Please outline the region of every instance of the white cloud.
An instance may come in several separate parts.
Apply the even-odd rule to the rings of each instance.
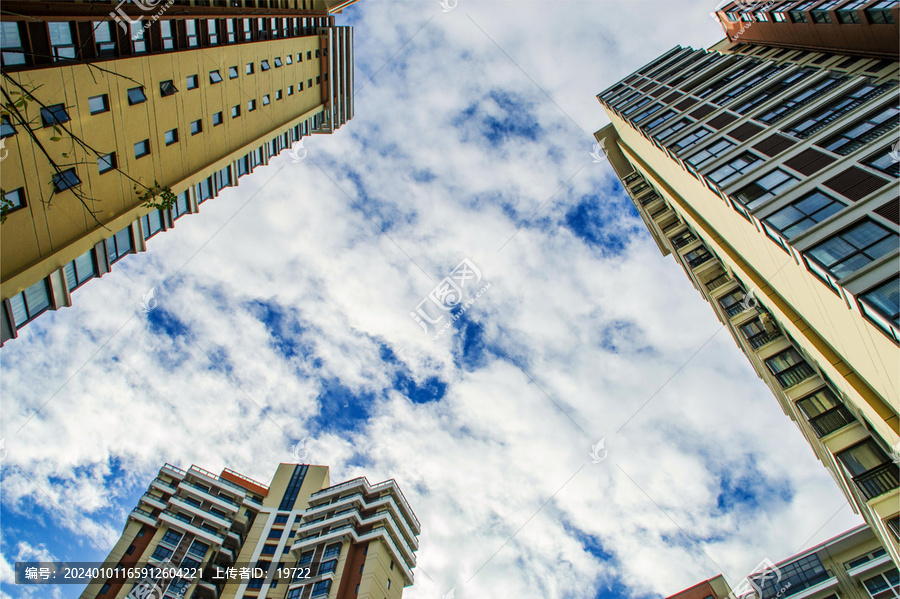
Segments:
[[[333,482],[360,475],[398,480],[423,525],[416,585],[404,592],[412,599],[442,596],[455,586],[457,596],[590,597],[610,585],[627,594],[671,593],[720,572],[736,580],[767,555],[779,559],[858,522],[846,508],[823,527],[844,498],[724,330],[667,382],[721,326],[671,258],[662,258],[636,219],[614,210],[602,218],[603,231],[625,244],[621,251],[588,245],[566,226],[566,214],[586,197],[603,206],[622,201],[607,164],[591,164],[591,132],[605,121],[593,95],[677,43],[707,45],[719,39],[705,2],[461,2],[452,13],[441,13],[439,3],[370,2],[355,5],[358,86],[388,61],[356,97],[356,117],[335,135],[305,141],[308,157],[297,165],[284,155],[149,243],[151,252],[127,258],[117,271],[76,291],[75,306],[41,318],[4,349],[3,430],[9,455],[4,464],[4,502],[21,519],[38,506],[47,522],[91,543],[112,546],[133,499],[165,461],[215,470],[228,467],[266,481],[297,440],[307,436],[311,462],[331,464]],[[463,257],[470,257],[493,286],[469,311],[469,320],[483,327],[486,350],[462,361],[463,325],[433,342],[408,314]],[[419,384],[435,376],[448,385],[441,401],[416,405],[391,386],[402,368]],[[335,380],[364,401],[369,418],[343,426],[346,410],[318,399]],[[749,502],[728,511],[718,507],[723,488]],[[592,465],[589,448],[605,436],[610,457]],[[151,286],[159,304],[148,317],[139,306]],[[433,19],[391,60],[387,61],[432,14]],[[385,346],[403,365],[384,363]]]

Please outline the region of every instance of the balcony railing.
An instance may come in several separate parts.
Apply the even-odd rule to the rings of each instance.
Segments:
[[[651,213],[651,218],[655,220],[659,217],[670,211],[670,207],[666,206],[665,207],[659,210],[652,214]]]
[[[706,283],[706,286],[709,291],[712,291],[726,284],[733,279],[725,272]]]
[[[697,257],[691,260],[689,260],[688,264],[691,269],[695,268],[700,265],[712,259],[714,254],[709,253]]]
[[[758,349],[767,344],[773,340],[782,336],[780,331],[777,330],[771,333],[767,332],[762,332],[747,339],[749,343],[754,350]]]
[[[810,365],[805,362],[800,362],[774,375],[783,389],[785,389],[795,385],[809,378],[815,374],[814,370]]]
[[[870,470],[860,475],[853,478],[855,483],[867,500],[872,499],[899,487],[900,487],[900,467],[892,462],[888,462]]]
[[[639,201],[642,206],[646,206],[652,202],[653,202],[661,198],[656,192],[652,192],[643,197],[639,198]]]
[[[725,313],[727,317],[732,318],[747,309],[746,305],[740,302],[738,302],[724,308]]]
[[[839,404],[834,407],[810,419],[809,423],[817,434],[819,439],[856,421],[854,417],[844,405]]]
[[[675,249],[679,249],[683,247],[696,240],[698,238],[692,234],[682,237],[671,240]]]
[[[677,221],[663,228],[663,234],[668,233],[684,223],[680,222],[682,221]]]

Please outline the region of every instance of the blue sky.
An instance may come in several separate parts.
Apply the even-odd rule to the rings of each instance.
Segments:
[[[671,257],[661,257],[606,163],[592,163],[592,132],[607,123],[594,95],[676,44],[709,46],[722,36],[706,1],[461,1],[445,14],[437,1],[362,0],[338,20],[356,27],[356,117],[334,135],[306,139],[307,158],[298,164],[284,154],[149,242],[150,252],[123,259],[116,271],[76,291],[75,306],[44,316],[4,348],[0,434],[8,452],[2,467],[0,594],[4,597],[46,596],[11,584],[11,563],[23,559],[100,560],[118,537],[128,513],[162,463],[237,471],[267,481],[297,441],[304,439],[311,463],[330,464],[333,482],[365,474],[372,482],[395,477],[423,524],[415,583],[403,596],[438,599],[454,588],[456,597],[644,597],[670,594],[721,572],[735,583],[765,557],[778,560],[859,523],[827,473]],[[491,284],[436,341],[409,315],[466,258],[482,277],[469,293]],[[596,464],[589,453],[602,439],[609,455]],[[159,304],[146,314],[140,302],[152,288]],[[80,586],[55,588],[56,597],[78,596]]]

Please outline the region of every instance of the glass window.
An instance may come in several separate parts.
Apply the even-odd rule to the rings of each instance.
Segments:
[[[802,363],[806,362],[794,348],[790,348],[783,352],[765,360],[766,365],[772,374],[776,375],[783,372],[796,365]]]
[[[708,175],[708,179],[720,186],[722,186],[748,172],[749,172],[763,164],[762,159],[750,152],[744,152],[716,169]]]
[[[275,67],[278,68],[282,66],[284,66],[280,57],[275,57],[273,62]]]
[[[842,405],[831,390],[827,387],[823,387],[812,394],[796,402],[808,419],[812,419],[840,405]]]
[[[726,139],[719,139],[690,157],[686,162],[696,168],[700,168],[726,152],[736,144]]]
[[[863,267],[884,255],[900,247],[900,239],[897,234],[887,230],[870,219],[866,218],[813,247],[807,253],[835,277],[840,279]]]
[[[261,552],[262,555],[274,555],[276,552],[277,546],[275,545],[264,545]]]
[[[51,307],[48,285],[45,280],[41,280],[24,291],[10,298],[9,300],[12,311],[12,316],[17,329],[34,319],[34,318]]]
[[[201,558],[206,555],[209,545],[200,541],[195,540],[191,545],[187,553]]]
[[[897,333],[892,333],[886,325],[892,324],[896,329],[900,329],[900,278],[894,278],[878,285],[859,296],[861,307],[867,318],[893,336],[899,341],[896,337]]]
[[[151,556],[151,560],[152,559],[159,561],[165,560],[171,556],[174,552],[172,550],[160,545],[159,544]]]
[[[150,149],[149,138],[144,140],[136,143],[134,146],[135,157],[140,158],[146,156],[150,154]]]
[[[662,140],[674,133],[686,127],[694,122],[692,119],[685,117],[674,122],[667,127],[654,135],[657,139]]]
[[[24,188],[18,188],[4,193],[3,200],[3,212],[8,214],[9,213],[26,206],[25,194],[24,193]]]
[[[168,80],[160,82],[160,92],[162,97],[165,97],[173,95],[178,91],[172,80]]]
[[[669,148],[677,154],[690,147],[711,134],[712,130],[706,127],[702,127],[684,136],[670,145]]]
[[[833,74],[823,77],[810,86],[786,96],[775,105],[754,118],[770,125],[775,124],[790,114],[819,97],[826,91],[844,81],[844,76]]]
[[[892,105],[885,105],[847,128],[821,142],[817,142],[817,145],[840,155],[846,155],[897,127],[900,122],[900,108]]]
[[[342,544],[340,543],[337,543],[326,546],[326,547],[323,553],[322,558],[323,559],[340,555]]]
[[[202,132],[203,128],[202,127],[202,120],[191,121],[190,127],[191,131],[191,135],[196,135]]]
[[[199,41],[197,33],[197,21],[194,19],[186,19],[184,21],[186,29],[188,44],[189,47],[194,47],[198,46]]]
[[[49,38],[54,61],[65,60],[70,60],[76,58],[75,46],[73,42],[72,29],[72,24],[67,22],[48,22],[47,26],[49,33]]]
[[[800,139],[805,139],[812,135],[869,99],[877,96],[895,86],[895,81],[877,86],[869,84],[864,84],[845,94],[818,110],[789,126],[785,131]]]
[[[866,158],[861,162],[864,164],[878,170],[895,178],[900,177],[900,161],[898,161],[898,154],[900,150],[893,150],[890,144],[878,152]]]
[[[145,38],[145,28],[143,22],[139,21],[132,21],[130,24],[130,36],[132,47],[134,53],[142,53],[146,52],[147,46]]]
[[[248,111],[251,112],[255,110],[256,110],[256,101],[255,99],[251,99],[248,103]]]
[[[0,23],[0,46],[3,66],[7,66],[24,65],[26,61],[18,23],[14,21],[5,21]]]
[[[89,98],[89,106],[90,114],[94,115],[109,111],[108,95],[104,94]]]
[[[233,106],[231,110],[231,116],[232,118],[236,118],[240,116],[241,112],[241,108],[238,104],[237,106]]]
[[[173,129],[165,132],[164,135],[165,145],[168,146],[178,142],[178,129]]]
[[[262,97],[262,104],[265,106],[270,104],[270,98],[268,94],[267,94]]]
[[[277,90],[276,93],[276,101],[282,99],[282,90]]]
[[[239,74],[237,66],[230,66],[228,70],[230,79],[234,79],[239,77]]]
[[[823,566],[817,554],[812,554],[796,560],[790,563],[779,565],[777,569],[779,576],[774,576],[774,570],[767,568],[761,572],[755,573],[748,578],[754,586],[761,589],[760,595],[761,599],[773,599],[786,596],[785,589],[789,589],[790,594],[798,593],[830,578],[830,574]]]
[[[315,583],[313,586],[310,598],[317,597],[327,596],[329,594],[332,582],[331,580],[326,580]]]
[[[271,68],[269,64],[268,60],[262,60],[261,63],[261,69],[262,71],[266,71],[270,69]]]
[[[45,107],[41,107],[40,111],[43,125],[45,127],[64,123],[69,121],[70,119],[64,104],[56,104]]]
[[[873,439],[867,439],[867,440],[844,451],[837,454],[838,458],[854,478],[889,461],[889,459],[885,453]]]
[[[181,539],[183,534],[173,530],[167,530],[161,541],[173,546],[177,546]]]
[[[127,227],[106,240],[106,246],[110,264],[114,263],[122,258],[126,255],[133,252],[134,247],[130,227]]]
[[[780,232],[789,239],[819,223],[842,210],[846,205],[817,190],[816,190],[765,218],[764,221]]]
[[[98,157],[98,165],[99,173],[102,174],[115,169],[117,165],[116,160],[116,153],[111,153]]]
[[[289,85],[287,89],[287,95],[289,96],[293,95],[293,85]]]
[[[146,101],[146,97],[142,87],[137,87],[133,88],[129,88],[127,92],[129,105],[135,105]]]
[[[245,73],[249,75],[254,73],[254,63],[250,62],[252,63],[247,63],[246,66]]]
[[[223,114],[221,111],[213,114],[212,117],[213,126],[217,126],[222,124],[223,122]]]
[[[143,235],[145,240],[162,231],[163,227],[163,220],[161,211],[156,210],[141,218],[142,223]]]
[[[12,124],[9,116],[2,115],[4,116],[0,116],[0,138],[5,138],[16,134],[16,129]]]
[[[215,84],[219,83],[223,80],[218,70],[213,70],[209,72],[210,83]]]
[[[197,75],[187,76],[187,90],[193,89],[197,89],[199,86],[199,80]]]
[[[175,48],[174,31],[171,20],[164,19],[159,21],[163,46],[163,49],[169,50]]]
[[[71,168],[53,176],[53,182],[55,190],[59,192],[69,189],[78,185],[80,185],[81,181],[76,172],[75,168]]]
[[[800,180],[781,169],[776,169],[743,187],[734,194],[737,200],[748,205],[752,208],[766,200],[776,197],[780,192],[781,194]]]
[[[180,217],[189,212],[188,207],[189,209],[188,193],[186,190],[177,196],[175,204],[173,208],[173,219],[176,219]]]
[[[206,19],[209,42],[210,45],[214,45],[218,44],[218,34],[217,21],[214,19]]]

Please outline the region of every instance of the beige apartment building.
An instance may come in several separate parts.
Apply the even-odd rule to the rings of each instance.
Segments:
[[[612,123],[594,134],[662,253],[673,257],[710,306],[841,488],[854,510],[861,514],[895,562],[900,560],[900,398],[900,234],[898,60],[864,55],[864,48],[841,42],[826,52],[738,40],[722,42],[707,50],[675,47],[597,96]],[[822,1],[739,5],[752,23],[780,23],[789,28],[796,18],[811,22],[819,5],[839,23],[836,4]],[[852,3],[856,20],[845,26],[865,28],[872,15],[897,23],[898,5],[871,2]],[[721,14],[740,19],[727,6]]]
[[[869,527],[862,525],[781,561],[763,560],[757,570],[738,583],[733,590],[722,574],[671,596],[666,599],[803,599],[895,599],[900,596],[900,572]]]
[[[152,10],[141,10],[137,4],[56,1],[30,2],[6,0],[0,19],[3,109],[0,183],[5,221],[0,226],[0,342],[16,337],[17,331],[44,312],[71,305],[78,287],[104,274],[128,254],[145,251],[154,235],[172,228],[180,217],[201,211],[202,204],[307,135],[333,132],[353,116],[353,29],[336,25],[334,15],[353,1],[254,0],[218,1],[180,0],[156,3]],[[177,197],[170,208],[147,207],[147,199],[166,187]],[[305,156],[305,148],[294,146],[298,160]],[[32,97],[24,106],[16,103],[25,94]]]
[[[328,467],[281,463],[268,486],[228,469],[218,475],[193,465],[188,471],[165,464],[129,516],[121,537],[102,567],[180,569],[179,576],[138,579],[97,578],[82,592],[81,599],[122,599],[152,594],[153,599],[400,599],[405,587],[413,584],[420,524],[397,484],[392,480],[372,485],[363,477],[330,486]]]

